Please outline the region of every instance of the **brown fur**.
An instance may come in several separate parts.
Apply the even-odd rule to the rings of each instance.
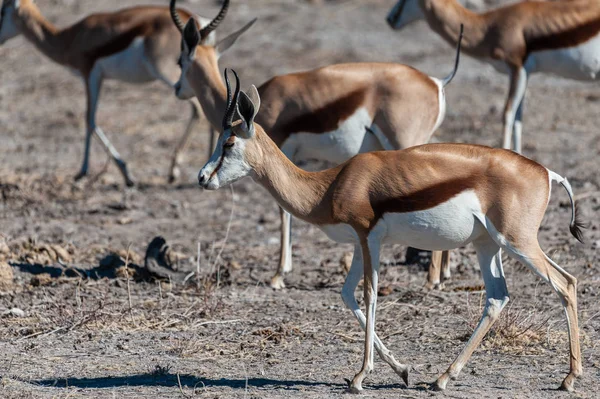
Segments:
[[[421,7],[425,13],[428,24],[446,40],[455,45],[461,22],[465,27],[464,51],[476,57],[499,59],[520,67],[531,52],[575,46],[588,40],[600,32],[600,3],[594,0],[550,1],[527,1],[515,3],[479,14],[470,11],[461,6],[456,0],[421,0]]]
[[[461,144],[429,144],[396,151],[383,151],[359,154],[337,167],[318,172],[306,172],[293,165],[276,147],[259,125],[255,125],[257,134],[247,145],[247,160],[254,170],[258,181],[267,188],[283,207],[295,216],[315,225],[348,224],[360,233],[367,234],[385,212],[409,212],[428,209],[444,202],[465,190],[473,189],[481,203],[483,213],[488,216],[496,228],[512,242],[517,243],[524,239],[522,226],[528,226],[527,231],[537,232],[546,208],[549,191],[549,179],[547,169],[537,163],[511,151],[475,145]]]
[[[135,38],[140,37],[152,38],[155,43],[147,43],[147,46],[161,46],[160,54],[170,54],[169,57],[174,66],[179,54],[179,47],[171,45],[180,41],[180,34],[172,23],[168,7],[141,6],[129,8],[110,13],[101,13],[89,15],[80,21],[64,29],[57,28],[44,18],[35,4],[28,0],[24,0],[18,12],[19,16],[17,23],[21,25],[21,29],[24,35],[52,60],[81,72],[83,76],[87,76],[98,59],[117,53],[127,48]],[[187,21],[192,15],[186,10],[180,10],[183,20]],[[173,48],[169,51],[169,45]]]
[[[281,146],[291,134],[300,132],[315,133],[324,133],[333,131],[359,108],[363,106],[373,118],[395,149],[428,142],[433,131],[439,112],[438,86],[430,77],[415,69],[401,64],[379,63],[352,63],[332,65],[305,72],[274,77],[258,88],[261,98],[261,108],[256,121],[263,126],[277,145]],[[226,90],[219,71],[216,53],[214,47],[201,45],[196,48],[194,65],[187,71],[187,76],[203,108],[204,113],[213,126],[218,129],[221,123],[222,111],[225,107]]]

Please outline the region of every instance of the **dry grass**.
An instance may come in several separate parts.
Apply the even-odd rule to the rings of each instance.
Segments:
[[[513,355],[530,355],[539,354],[548,349],[547,345],[550,339],[554,340],[555,332],[550,327],[550,317],[530,308],[526,309],[518,308],[513,301],[505,308],[482,342],[481,348],[485,350],[491,350]],[[469,307],[468,323],[470,328],[469,332],[465,337],[466,341],[476,327],[484,310],[485,294],[481,293],[478,305]]]

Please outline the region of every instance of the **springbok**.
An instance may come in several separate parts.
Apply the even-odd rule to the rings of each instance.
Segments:
[[[575,80],[597,80],[600,72],[600,22],[600,2],[593,0],[558,1],[554,2],[526,1],[501,7],[481,14],[475,13],[465,8],[455,0],[399,0],[389,13],[387,20],[392,29],[399,30],[413,22],[424,18],[430,27],[450,44],[455,43],[455,36],[463,23],[466,28],[466,37],[463,48],[466,53],[490,63],[499,71],[510,75],[510,87],[504,111],[503,146],[521,153],[521,143],[523,104],[529,75],[535,72],[549,73]]]
[[[501,261],[501,250],[523,263],[548,282],[558,294],[566,312],[570,347],[570,370],[561,387],[572,391],[575,378],[582,372],[577,313],[576,279],[544,254],[538,242],[537,233],[549,201],[552,181],[560,183],[567,190],[572,210],[570,231],[581,242],[582,235],[570,184],[566,179],[535,162],[509,150],[463,144],[428,144],[397,151],[382,151],[359,154],[339,166],[319,172],[307,172],[295,166],[281,151],[278,146],[255,120],[260,107],[260,95],[253,85],[248,95],[242,92],[236,75],[237,86],[232,100],[227,102],[220,135],[214,153],[198,175],[199,185],[213,191],[249,175],[272,194],[280,206],[295,216],[318,227],[336,242],[354,244],[354,258],[342,290],[342,298],[366,332],[363,365],[351,382],[350,389],[355,392],[362,390],[362,381],[373,368],[373,346],[381,357],[407,384],[408,366],[396,361],[374,332],[381,244],[395,243],[433,250],[450,250],[472,242],[476,250],[487,297],[482,317],[465,347],[447,370],[436,380],[434,388],[445,389],[449,379],[457,376],[509,300],[509,296]],[[366,319],[353,294],[363,274]],[[242,119],[233,122],[235,109]]]
[[[338,164],[359,153],[382,149],[398,149],[426,143],[444,119],[446,106],[444,88],[453,78],[458,68],[460,49],[459,39],[453,71],[444,79],[432,78],[413,68],[401,64],[381,63],[353,63],[332,65],[305,72],[277,76],[267,81],[258,89],[265,104],[257,121],[268,130],[271,138],[293,162],[310,159],[322,160]],[[208,43],[193,23],[184,24],[176,17],[175,0],[171,0],[175,26],[182,31],[181,76],[176,86],[176,94],[181,100],[197,96],[208,121],[216,128],[220,127],[221,111],[226,103],[226,89],[220,76],[218,64],[219,56],[233,44],[237,38],[253,24],[254,20],[215,46]],[[291,215],[280,207],[281,223],[281,242],[278,269],[270,284],[275,288],[285,287],[283,275],[292,270],[291,233]],[[443,268],[445,277],[449,276],[448,255],[433,254],[427,286],[439,286],[441,280],[440,273]],[[366,133],[365,126],[370,126],[371,135]]]
[[[87,99],[85,148],[82,168],[75,178],[77,180],[87,175],[90,155],[91,135],[95,133],[118,167],[127,185],[133,185],[125,162],[96,123],[96,113],[103,79],[113,79],[133,83],[144,83],[156,80],[164,82],[172,88],[179,71],[177,60],[179,53],[180,33],[172,25],[169,7],[140,6],[109,13],[92,14],[71,26],[60,29],[44,18],[33,0],[3,0],[0,18],[0,45],[21,33],[50,59],[72,70],[84,80]],[[195,123],[199,118],[198,105],[191,101],[192,116],[173,156],[169,176],[171,182],[177,178],[179,158]],[[215,41],[214,29],[225,14],[219,14],[213,21],[182,9],[180,13],[186,21],[191,20],[202,27],[202,35],[211,43]]]

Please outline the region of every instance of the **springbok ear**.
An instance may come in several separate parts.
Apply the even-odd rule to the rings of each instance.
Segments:
[[[256,114],[256,109],[251,99],[246,93],[242,91],[239,95],[237,106],[237,111],[243,121],[241,125],[242,129],[246,134],[246,139],[254,135],[254,126],[253,122]]]
[[[254,107],[254,114],[252,118],[253,119],[255,118],[260,108],[261,104],[260,96],[257,89],[255,85],[251,85],[251,86],[247,94]]]
[[[221,40],[215,47],[219,56],[221,55],[230,48],[243,33],[244,33],[256,22],[257,18],[253,18],[250,22],[240,29]]]
[[[196,47],[200,42],[200,34],[197,28],[194,18],[190,18],[186,24],[183,33],[183,42],[184,48],[190,56],[194,54]]]

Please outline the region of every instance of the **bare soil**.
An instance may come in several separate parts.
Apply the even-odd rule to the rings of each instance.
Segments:
[[[333,243],[315,228],[296,220],[293,234],[295,268],[284,291],[273,291],[266,283],[276,268],[279,233],[278,210],[269,195],[249,179],[235,184],[233,191],[203,192],[196,187],[196,173],[206,160],[208,126],[203,120],[188,150],[180,183],[166,184],[170,156],[188,118],[188,107],[159,83],[139,87],[112,81],[105,85],[97,121],[124,156],[139,186],[125,190],[118,172],[95,142],[92,154],[92,178],[74,184],[83,153],[85,95],[79,79],[47,59],[21,37],[0,47],[0,277],[0,396],[4,398],[197,398],[329,398],[345,396],[346,382],[360,368],[363,334],[339,296],[344,277],[341,259],[351,248]],[[567,397],[594,398],[600,390],[600,222],[597,216],[600,205],[600,136],[597,129],[598,87],[546,76],[534,76],[528,91],[524,127],[524,154],[570,179],[590,227],[585,233],[586,245],[578,244],[568,233],[570,210],[564,190],[555,188],[539,237],[545,251],[579,280],[578,294],[584,373],[572,394],[555,391],[568,371],[568,348],[565,319],[560,302],[550,287],[522,266],[508,259],[505,266],[512,301],[495,329],[445,394],[426,389],[447,367],[465,343],[480,317],[484,295],[472,247],[453,253],[453,276],[444,291],[424,292],[425,267],[405,262],[401,246],[384,248],[377,330],[397,358],[412,366],[409,388],[379,359],[374,373],[366,380],[364,397],[542,398]],[[259,84],[271,76],[343,61],[390,61],[407,63],[432,75],[445,76],[452,68],[454,52],[421,22],[401,32],[392,32],[383,21],[393,0],[323,2],[316,6],[303,1],[252,0],[234,2],[220,30],[221,37],[256,15],[260,22],[221,59],[221,67],[235,67],[246,85]],[[463,56],[458,76],[448,88],[448,113],[436,140],[499,145],[507,79],[485,65]],[[179,255],[179,273],[201,270],[186,283],[153,280],[143,268],[144,250],[152,238],[161,234]],[[108,10],[142,1],[38,0],[39,5],[50,20],[62,26],[92,11]],[[201,14],[214,15],[219,5],[206,0],[185,4]]]

